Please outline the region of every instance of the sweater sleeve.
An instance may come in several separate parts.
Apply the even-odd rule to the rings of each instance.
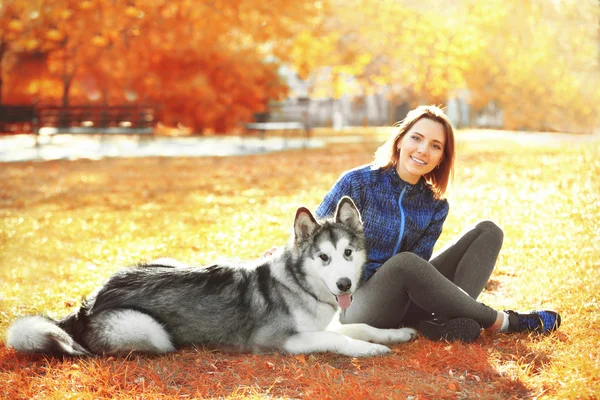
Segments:
[[[446,199],[438,201],[431,223],[427,228],[416,246],[410,251],[419,256],[425,260],[429,260],[433,252],[433,249],[442,231],[443,225],[448,215],[449,209],[449,204]]]
[[[353,196],[353,189],[351,181],[348,171],[340,176],[326,195],[318,207],[315,212],[317,218],[322,219],[333,215],[340,199],[345,195],[351,197],[356,202]]]

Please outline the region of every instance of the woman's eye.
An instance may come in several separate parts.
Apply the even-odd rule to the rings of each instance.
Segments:
[[[329,257],[325,254],[320,254],[319,257],[323,262],[327,262],[329,259]]]
[[[414,135],[410,137],[414,140],[419,140],[419,137],[415,135]]]
[[[350,257],[352,254],[352,250],[350,249],[346,249],[344,253],[346,257]]]

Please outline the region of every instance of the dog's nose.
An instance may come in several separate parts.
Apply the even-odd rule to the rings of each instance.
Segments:
[[[350,279],[346,277],[342,278],[340,278],[336,283],[336,284],[338,288],[341,292],[345,292],[349,290],[351,288],[352,284]]]

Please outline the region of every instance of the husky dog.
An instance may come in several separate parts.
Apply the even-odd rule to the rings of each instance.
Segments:
[[[274,255],[254,261],[196,267],[165,259],[124,269],[114,274],[87,299],[79,310],[59,321],[40,316],[23,317],[14,322],[8,330],[7,345],[19,351],[79,356],[94,354],[125,355],[133,351],[158,354],[170,352],[187,345],[219,346],[238,351],[281,351],[291,353],[333,352],[354,357],[383,354],[391,351],[384,344],[407,342],[417,335],[411,328],[379,329],[364,324],[336,325],[336,330],[327,330],[341,308],[348,308],[359,282],[366,257],[365,245],[360,214],[352,200],[346,196],[339,202],[333,219],[318,222],[307,208],[299,208],[295,216],[293,233],[288,244]]]

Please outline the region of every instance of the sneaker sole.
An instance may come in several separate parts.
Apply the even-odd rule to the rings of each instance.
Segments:
[[[448,341],[453,341],[472,342],[480,336],[481,332],[481,326],[475,320],[468,318],[453,318],[441,324],[433,321],[419,321],[418,328],[422,335],[428,339],[434,341],[439,341],[443,340]]]

